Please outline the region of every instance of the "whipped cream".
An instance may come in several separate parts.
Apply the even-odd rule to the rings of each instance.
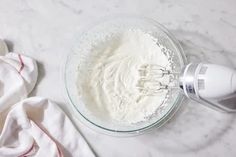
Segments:
[[[149,64],[156,64],[164,67],[167,69],[171,70],[170,54],[162,50],[166,48],[158,43],[158,40],[149,34],[138,30],[134,29],[125,31],[125,32],[112,35],[104,41],[98,42],[94,44],[91,50],[95,55],[91,57],[87,68],[83,66],[83,69],[78,68],[78,76],[77,87],[87,107],[91,112],[93,114],[107,118],[116,121],[124,123],[135,123],[146,120],[149,116],[153,115],[158,108],[162,105],[168,96],[168,90],[163,90],[153,95],[144,94],[137,86],[140,80],[140,67]],[[159,79],[161,83],[168,85],[170,81],[170,75],[166,75]],[[86,72],[86,74],[80,73],[80,69]]]

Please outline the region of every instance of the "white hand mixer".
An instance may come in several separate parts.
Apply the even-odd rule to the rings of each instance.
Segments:
[[[199,64],[190,63],[182,69],[182,73],[171,72],[170,70],[166,70],[164,67],[157,65],[149,64],[141,66],[139,70],[141,74],[141,77],[137,86],[139,89],[148,95],[154,95],[162,91],[162,90],[166,90],[174,88],[181,88],[186,96],[191,99],[202,103],[214,108],[219,109],[222,111],[231,112],[236,112],[236,70],[223,66],[213,64],[209,64],[197,63]],[[171,86],[163,84],[159,79],[164,77],[166,75],[179,75],[179,86]]]

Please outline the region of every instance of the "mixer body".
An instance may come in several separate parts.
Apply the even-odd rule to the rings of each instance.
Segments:
[[[235,70],[227,67],[213,64],[194,63],[190,63],[183,69],[180,75],[179,81],[179,85],[182,90],[187,97],[193,100],[197,101],[210,107],[221,111],[230,112],[236,112],[236,74]]]

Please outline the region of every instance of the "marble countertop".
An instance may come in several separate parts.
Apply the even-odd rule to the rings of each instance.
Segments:
[[[38,61],[39,69],[39,77],[38,84],[31,96],[37,95],[46,97],[56,101],[68,112],[68,103],[64,96],[63,87],[63,82],[61,78],[61,72],[62,62],[70,51],[73,39],[76,35],[84,26],[92,21],[111,14],[134,14],[152,18],[160,22],[172,32],[182,44],[189,61],[201,61],[222,64],[236,68],[236,0],[181,0],[177,1],[173,0],[112,0],[101,0],[97,1],[87,0],[16,0],[1,0],[0,11],[0,38],[5,39],[11,51],[23,53],[34,58]],[[150,133],[135,137],[123,138],[111,137],[94,132],[78,122],[78,128],[99,157],[174,157],[232,157],[236,156],[236,126],[235,115],[219,113],[195,102],[186,102],[170,122],[159,129],[155,129]]]

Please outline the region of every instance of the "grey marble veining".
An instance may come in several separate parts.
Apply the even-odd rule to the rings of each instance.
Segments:
[[[10,47],[10,50],[26,54],[36,59],[39,65],[39,80],[37,86],[31,95],[37,95],[44,96],[57,101],[67,112],[68,104],[64,98],[63,81],[61,78],[64,58],[70,51],[71,46],[73,46],[73,40],[81,29],[92,21],[111,14],[135,14],[152,18],[160,22],[173,33],[182,45],[189,61],[195,62],[200,61],[222,64],[227,66],[236,67],[236,0],[230,0],[158,0],[100,0],[98,1],[86,0],[21,0],[17,1],[11,0],[0,0],[0,38],[5,39]],[[235,115],[231,114],[223,114],[207,108],[204,106],[194,102],[186,102],[172,119],[164,126],[141,136],[125,138],[117,138],[99,134],[89,129],[78,121],[78,127],[98,156],[105,157],[174,157],[223,157],[232,157],[236,156],[236,126]]]

